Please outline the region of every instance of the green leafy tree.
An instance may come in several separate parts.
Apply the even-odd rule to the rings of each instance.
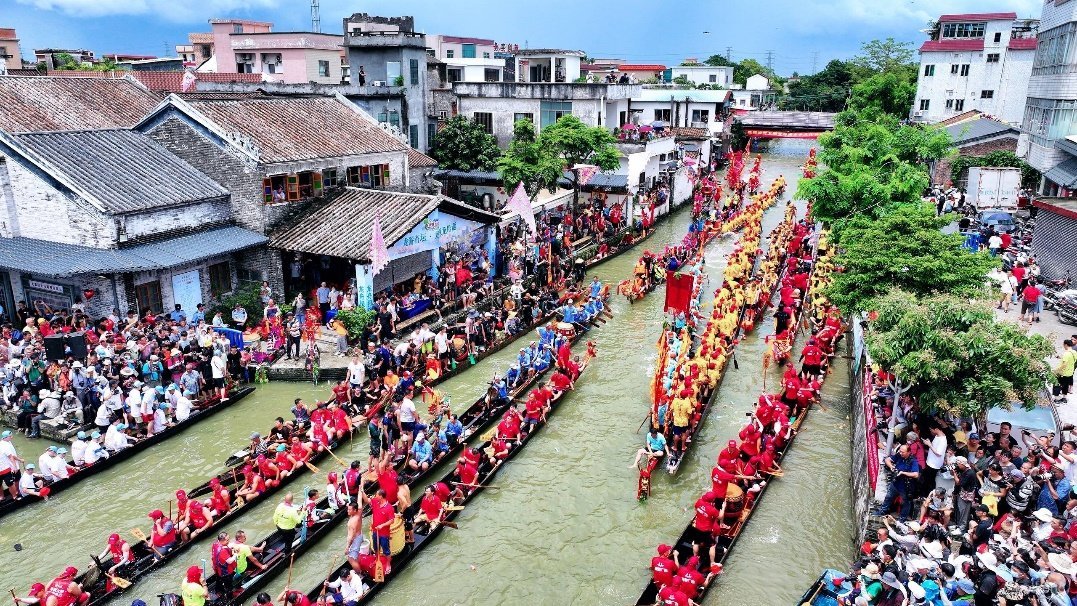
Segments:
[[[444,127],[435,134],[432,157],[437,160],[441,168],[465,171],[476,170],[487,171],[494,170],[501,153],[493,136],[485,131],[482,126],[461,115],[457,115],[447,121]]]
[[[899,72],[885,72],[871,77],[853,87],[853,91],[849,103],[849,109],[854,111],[875,110],[892,116],[907,117],[916,93],[915,79],[911,80],[905,75]]]
[[[615,144],[616,140],[610,131],[601,126],[589,127],[573,115],[569,114],[558,119],[556,123],[543,129],[539,135],[538,142],[549,153],[560,160],[562,166],[571,170],[577,164],[597,165],[601,170],[612,170],[619,167],[621,154]],[[572,183],[574,194],[574,207],[578,199],[579,193],[578,175],[574,169]]]
[[[781,99],[780,105],[782,109],[809,111],[839,112],[843,110],[852,88],[859,80],[857,71],[851,64],[838,60],[833,60],[828,63],[822,71],[789,83],[789,94]]]
[[[70,53],[59,53],[54,56],[54,65],[56,70],[71,71],[77,70],[81,68],[81,66]]]
[[[522,182],[527,192],[532,199],[544,188],[553,189],[564,171],[561,159],[548,147],[539,142],[533,123],[529,120],[523,119],[514,123],[514,137],[507,151],[498,159],[497,168],[507,189],[514,189],[517,184]]]
[[[940,292],[970,297],[982,292],[986,274],[999,263],[985,253],[971,253],[963,247],[964,238],[959,234],[944,234],[940,229],[953,221],[950,216],[937,217],[931,205],[919,203],[898,206],[876,219],[866,215],[854,217],[836,234],[835,242],[839,251],[834,264],[840,267],[827,291],[827,296],[841,309],[851,312],[873,309],[876,299],[900,288],[923,298]]]
[[[672,83],[683,86],[693,86],[693,84],[689,78],[685,75],[680,75],[672,79]]]
[[[749,142],[749,138],[741,120],[734,120],[730,128],[731,142],[731,149],[735,151],[745,150]]]
[[[728,66],[735,66],[736,64],[724,56],[715,54],[707,58],[704,62],[705,65],[717,67]]]
[[[1022,176],[1021,183],[1023,187],[1031,189],[1036,187],[1040,180],[1041,173],[1011,151],[1005,150],[997,150],[982,156],[957,156],[951,160],[951,180],[955,183],[965,177],[968,169],[972,167],[1007,167],[1020,168]]]
[[[851,60],[853,64],[875,73],[906,70],[907,66],[913,63],[915,52],[911,43],[897,41],[891,37],[884,40],[873,40],[862,44],[860,53]]]
[[[1028,409],[1035,407],[1039,392],[1045,384],[1054,380],[1052,371],[1044,360],[1054,352],[1051,343],[1041,336],[1027,333],[1015,324],[996,321],[991,304],[954,295],[937,295],[918,300],[911,292],[895,291],[878,300],[875,309],[877,313],[866,336],[867,347],[875,361],[898,376],[898,390],[918,397],[921,406],[929,410],[979,418],[994,406],[1007,408],[1016,403]]]

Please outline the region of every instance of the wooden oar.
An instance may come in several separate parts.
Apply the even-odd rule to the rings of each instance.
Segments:
[[[138,540],[143,542],[147,544],[156,555],[158,558],[162,558],[163,556],[156,548],[143,532],[140,528],[133,528],[130,533]]]
[[[287,603],[287,595],[290,588],[292,577],[293,567],[295,555],[294,551],[290,556],[288,572],[287,580],[283,594],[284,599],[284,603]]]
[[[348,467],[348,463],[335,454],[327,445],[325,450],[340,464],[346,468]]]
[[[455,483],[459,486],[463,486],[475,488],[493,489],[497,490],[501,487],[494,485],[489,485],[469,484],[458,482]]]
[[[323,604],[325,603],[325,597],[329,576],[332,572],[339,557],[339,555],[334,555],[331,560],[322,588],[320,596],[318,603]]]
[[[304,465],[310,470],[314,473],[320,473],[320,470],[315,466],[308,461],[304,461]]]
[[[19,601],[14,591],[14,587],[9,590],[10,592],[12,597],[15,604],[18,605]]]

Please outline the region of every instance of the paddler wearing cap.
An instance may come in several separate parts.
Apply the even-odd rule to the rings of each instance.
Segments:
[[[55,446],[49,446],[38,459],[38,468],[42,477],[46,483],[51,483],[69,476],[66,460],[63,455],[66,455],[68,449]]]
[[[175,523],[169,518],[165,516],[161,510],[155,509],[147,515],[152,520],[151,535],[145,542],[155,551],[155,556],[159,559],[169,552],[177,543],[177,532]]]
[[[12,589],[13,599],[16,605],[21,604],[40,604],[44,602],[46,595],[46,590],[45,585],[39,582],[35,582],[31,586],[26,597],[15,596]]]
[[[208,597],[208,589],[205,585],[202,579],[202,569],[198,566],[190,566],[186,572],[185,579],[181,584],[180,593],[182,600],[183,606],[204,606]]]
[[[121,538],[119,534],[113,533],[108,537],[106,548],[98,557],[99,560],[104,560],[107,556],[113,564],[107,571],[107,576],[116,576],[121,567],[132,562],[133,558],[130,546],[126,541]]]
[[[81,585],[74,580],[79,571],[74,566],[67,566],[64,571],[47,585],[45,591],[45,606],[72,606],[76,604],[86,604],[91,597],[88,593],[83,592]]]

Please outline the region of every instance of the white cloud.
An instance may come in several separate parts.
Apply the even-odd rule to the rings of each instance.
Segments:
[[[277,7],[280,0],[201,0],[197,2],[187,2],[180,0],[18,0],[18,2],[39,9],[60,12],[73,16],[84,17],[97,17],[117,15],[150,15],[174,22],[204,22],[207,18],[218,15],[224,15],[233,11]]]
[[[795,0],[790,2],[780,11],[786,16],[778,24],[779,28],[796,32],[814,34],[853,29],[859,26],[910,26],[919,28],[943,14],[997,12],[1016,12],[1018,16],[1039,18],[1042,8],[1042,0],[1005,0],[995,4],[986,4],[981,0],[830,0],[804,2]]]

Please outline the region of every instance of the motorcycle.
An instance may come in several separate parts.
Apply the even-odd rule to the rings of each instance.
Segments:
[[[1049,280],[1043,283],[1042,289],[1043,291],[1043,300],[1044,308],[1049,310],[1057,307],[1060,294],[1069,290],[1071,281],[1068,271],[1066,278],[1062,279]]]
[[[1060,292],[1055,303],[1055,310],[1061,322],[1068,324],[1077,325],[1077,289],[1071,289]]]

